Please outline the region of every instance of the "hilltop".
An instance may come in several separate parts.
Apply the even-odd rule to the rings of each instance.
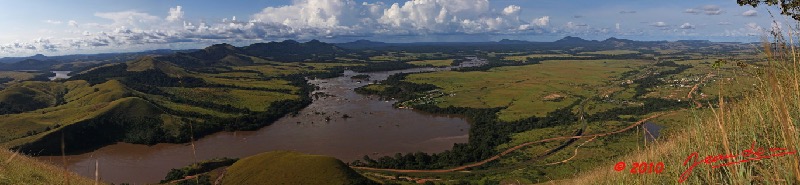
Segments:
[[[319,184],[342,185],[360,185],[379,184],[366,178],[350,168],[341,161],[332,157],[304,154],[296,152],[280,151],[264,153],[241,159],[229,167],[224,175],[223,184],[262,184],[266,182],[270,184]]]

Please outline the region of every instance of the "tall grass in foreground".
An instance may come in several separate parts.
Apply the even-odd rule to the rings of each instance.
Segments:
[[[55,185],[60,184],[66,184],[65,176],[69,179],[69,183],[73,185],[90,185],[95,183],[94,181],[78,175],[72,172],[67,171],[60,167],[45,163],[39,161],[21,154],[4,149],[0,149],[0,184],[3,185],[8,184],[12,185],[23,184],[51,184]]]
[[[662,141],[626,157],[609,162],[595,170],[584,174],[578,174],[577,178],[563,183],[578,184],[677,184],[681,175],[693,164],[694,159],[683,165],[690,154],[697,152],[699,164],[688,174],[683,184],[800,184],[800,156],[796,153],[764,159],[744,162],[747,158],[741,153],[750,149],[764,148],[762,156],[790,151],[796,151],[800,149],[798,126],[800,115],[800,73],[800,48],[794,47],[798,34],[790,31],[788,40],[778,36],[775,42],[764,42],[762,54],[769,63],[766,67],[758,68],[751,66],[745,71],[751,71],[759,81],[754,90],[735,102],[725,102],[720,96],[720,101],[714,105],[706,104],[702,109],[692,110],[695,114],[686,120],[685,131],[672,136],[670,141]],[[663,162],[666,169],[660,174],[630,174],[632,162]],[[737,157],[718,160],[707,166],[703,161],[707,156],[730,155],[738,155]],[[613,170],[614,163],[627,162],[627,167],[621,172]],[[712,168],[711,165],[718,165],[731,162],[741,162],[726,167]],[[786,151],[770,151],[770,148],[786,148]]]

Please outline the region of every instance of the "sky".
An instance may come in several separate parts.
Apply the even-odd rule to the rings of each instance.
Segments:
[[[228,1],[206,0],[10,0],[0,2],[0,57],[27,56],[36,54],[55,55],[142,51],[156,49],[195,49],[218,43],[228,43],[239,46],[260,42],[279,41],[290,39],[304,41],[315,39],[327,42],[348,42],[362,39],[386,42],[480,42],[507,39],[535,41],[554,41],[566,36],[575,36],[587,39],[602,40],[611,37],[639,40],[700,40],[746,42],[758,41],[771,30],[794,24],[773,7],[738,6],[734,0],[676,0],[672,1],[586,0],[353,0],[235,0]]]

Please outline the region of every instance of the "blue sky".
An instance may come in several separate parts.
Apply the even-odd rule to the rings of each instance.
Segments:
[[[778,12],[775,8],[738,6],[734,0],[638,1],[617,0],[609,1],[586,0],[574,1],[527,0],[340,0],[256,0],[252,1],[170,0],[130,0],[124,1],[92,0],[15,0],[2,2],[0,9],[0,56],[26,56],[36,54],[57,55],[84,53],[124,52],[166,48],[175,49],[201,48],[211,44],[224,42],[238,45],[287,39],[304,40],[317,39],[330,42],[346,42],[361,39],[390,42],[473,41],[495,41],[503,39],[512,39],[536,41],[553,41],[565,36],[574,36],[600,40],[612,37],[640,40],[671,40],[692,39],[746,42],[759,41],[760,37],[773,28],[795,24],[783,16],[771,17],[767,11]],[[780,23],[774,25],[773,18]]]

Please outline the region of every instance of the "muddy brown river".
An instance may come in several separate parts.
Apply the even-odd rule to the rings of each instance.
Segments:
[[[356,94],[353,89],[368,84],[349,77],[360,74],[347,70],[344,76],[336,78],[308,80],[321,88],[316,91],[330,95],[317,98],[296,117],[287,116],[270,125],[255,131],[222,132],[207,136],[195,141],[197,161],[219,157],[245,157],[268,151],[288,150],[332,156],[347,162],[362,158],[365,154],[374,158],[397,153],[418,152],[439,152],[450,149],[454,143],[463,143],[468,141],[469,124],[462,117],[443,115],[434,115],[412,110],[392,108],[392,101],[382,101],[375,97]],[[156,183],[164,177],[170,169],[184,166],[195,162],[191,146],[187,144],[158,144],[153,146],[120,143],[103,147],[90,153],[67,156],[66,166],[73,171],[93,179],[95,171],[95,161],[99,162],[99,176],[104,182],[137,184],[148,183]],[[446,68],[416,68],[414,69],[368,73],[370,80],[385,80],[390,74],[442,70],[449,70]],[[58,165],[63,165],[61,156],[42,156],[37,158]],[[342,118],[345,113],[352,118]],[[331,121],[326,121],[326,117],[330,117]]]

